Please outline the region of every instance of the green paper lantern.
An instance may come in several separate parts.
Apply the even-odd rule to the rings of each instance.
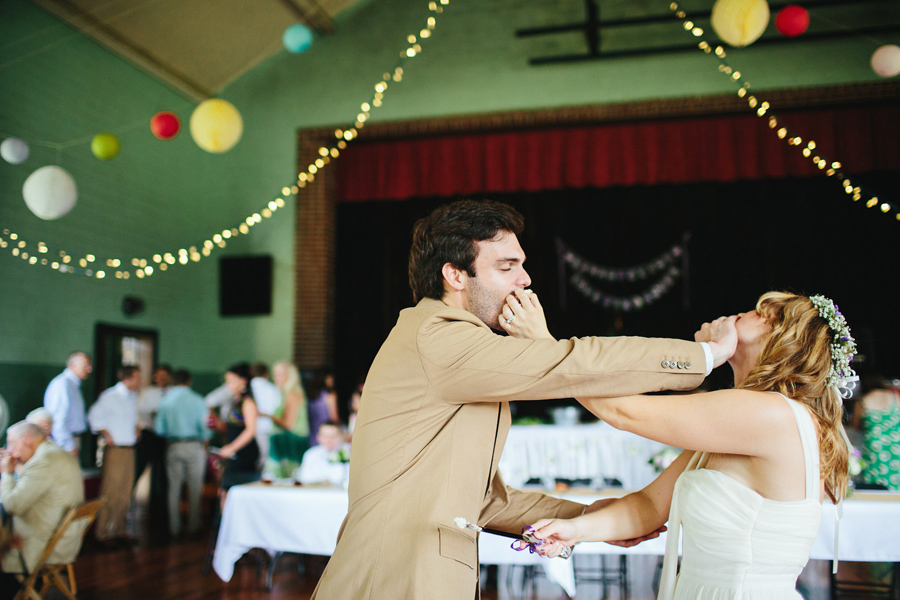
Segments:
[[[111,133],[100,133],[95,136],[92,141],[91,148],[93,153],[98,159],[105,160],[110,160],[114,158],[119,154],[120,148],[120,143],[117,137]]]

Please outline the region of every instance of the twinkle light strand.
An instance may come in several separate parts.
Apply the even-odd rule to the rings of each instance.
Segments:
[[[713,46],[704,39],[704,30],[689,19],[685,11],[681,10],[676,2],[670,2],[670,8],[681,21],[684,30],[699,39],[698,48],[707,54],[716,56],[719,63],[718,70],[740,86],[737,93],[738,97],[745,100],[759,118],[767,118],[768,126],[778,138],[785,141],[788,145],[797,147],[803,156],[811,161],[815,167],[841,182],[845,192],[855,203],[865,199],[865,207],[895,216],[895,220],[900,221],[900,208],[871,194],[865,192],[862,188],[851,181],[850,176],[843,172],[841,162],[826,158],[818,148],[815,140],[807,139],[789,129],[773,112],[770,103],[761,99],[758,95],[751,92],[751,86],[741,72],[728,63],[726,51],[722,45]]]
[[[18,233],[7,228],[0,230],[0,249],[7,249],[12,255],[31,265],[48,267],[61,273],[74,274],[97,279],[113,278],[125,281],[133,277],[143,279],[176,266],[189,264],[210,256],[216,248],[225,248],[229,240],[250,233],[256,225],[271,217],[286,204],[286,198],[298,195],[300,190],[314,181],[317,174],[339,156],[349,143],[356,139],[370,117],[372,111],[382,106],[388,86],[402,81],[405,63],[422,52],[421,44],[431,36],[436,26],[436,15],[441,14],[451,0],[436,0],[428,2],[429,13],[424,28],[405,37],[406,47],[401,51],[393,69],[384,73],[374,85],[369,100],[362,102],[353,124],[335,130],[333,142],[318,149],[317,157],[298,173],[295,181],[281,189],[281,194],[234,226],[213,234],[201,243],[165,252],[156,253],[149,257],[119,258],[100,258],[95,251],[76,256],[64,250],[51,250],[45,242],[28,241]]]

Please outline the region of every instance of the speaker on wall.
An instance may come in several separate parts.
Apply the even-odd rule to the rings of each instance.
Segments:
[[[271,314],[273,258],[269,255],[261,256],[231,256],[219,258],[219,316],[250,316]]]

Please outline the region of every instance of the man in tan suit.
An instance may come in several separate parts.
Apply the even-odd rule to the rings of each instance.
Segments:
[[[81,505],[84,501],[84,489],[81,470],[75,457],[47,439],[42,429],[35,424],[22,422],[9,427],[7,434],[8,451],[3,458],[0,479],[0,500],[7,514],[12,515],[12,533],[22,538],[22,549],[7,553],[2,562],[3,573],[23,573],[22,559],[30,571],[38,561],[46,544],[52,536],[68,509]],[[50,562],[69,562],[77,552],[81,538],[80,531],[73,527],[57,545]],[[22,466],[16,480],[14,473],[17,463]]]
[[[625,395],[667,389],[690,389],[700,384],[712,366],[721,364],[734,352],[735,332],[723,331],[707,345],[675,340],[591,337],[558,341],[549,336],[536,295],[522,291],[532,283],[523,266],[525,256],[515,235],[523,229],[523,218],[509,206],[490,202],[461,201],[441,207],[416,224],[409,263],[410,281],[417,306],[403,310],[369,370],[355,427],[350,471],[349,506],[334,553],[312,597],[321,600],[469,600],[480,596],[477,534],[454,526],[457,516],[484,526],[516,533],[537,519],[555,515],[566,518],[582,514],[585,506],[536,493],[525,493],[505,486],[497,468],[510,423],[509,401]],[[543,339],[518,339],[516,333]]]

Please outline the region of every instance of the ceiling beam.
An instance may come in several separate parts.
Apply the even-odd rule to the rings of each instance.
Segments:
[[[303,22],[318,33],[329,34],[334,31],[334,25],[329,14],[320,6],[316,0],[281,0],[284,5]]]
[[[31,0],[37,4],[143,70],[155,77],[174,90],[194,102],[200,102],[213,96],[212,90],[207,89],[162,60],[147,49],[107,25],[101,20],[68,0]]]

